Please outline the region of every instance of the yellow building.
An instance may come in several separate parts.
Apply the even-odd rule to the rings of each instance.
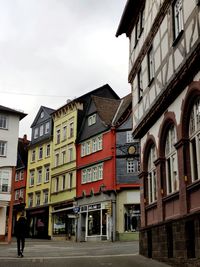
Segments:
[[[41,106],[33,123],[31,126],[32,130],[31,142],[30,147],[28,153],[28,167],[27,174],[26,197],[26,214],[28,222],[29,228],[29,236],[32,237],[43,238],[47,238],[51,236],[51,228],[49,228],[49,213],[50,191],[51,167],[52,143],[52,129],[53,127],[51,113],[55,110],[45,107]]]
[[[53,140],[51,179],[51,209],[50,207],[51,217],[50,227],[52,230],[52,237],[55,239],[59,238],[63,239],[74,239],[75,235],[75,216],[73,210],[74,200],[76,196],[76,148],[75,143],[77,135],[78,114],[83,109],[83,105],[78,100],[76,101],[75,100],[69,102],[57,110],[52,114],[54,124],[53,133]]]

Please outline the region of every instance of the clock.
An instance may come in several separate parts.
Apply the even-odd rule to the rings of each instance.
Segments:
[[[130,155],[134,155],[136,152],[136,147],[134,145],[130,145],[132,146],[129,146],[128,151],[129,156]]]

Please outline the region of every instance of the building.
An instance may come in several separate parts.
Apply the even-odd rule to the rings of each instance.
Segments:
[[[32,130],[31,137],[31,141],[28,153],[28,162],[26,194],[26,213],[29,229],[28,236],[35,238],[49,238],[51,235],[51,229],[49,226],[49,207],[50,203],[51,167],[52,140],[53,121],[51,115],[54,111],[53,109],[47,107],[41,106],[31,126]]]
[[[74,212],[74,207],[77,206],[76,200],[76,190],[77,184],[76,180],[77,172],[77,162],[76,141],[81,128],[84,117],[91,99],[91,95],[103,95],[107,97],[114,98],[118,97],[108,84],[105,85],[77,98],[73,100],[68,100],[65,105],[55,111],[52,115],[54,123],[53,148],[51,182],[51,223],[50,227],[52,230],[52,239],[60,239],[75,240],[77,236],[76,215]]]
[[[5,240],[5,235],[8,234],[8,241],[10,241],[12,228],[12,212],[13,200],[11,196],[13,188],[13,184],[15,171],[15,167],[17,162],[17,150],[19,130],[19,124],[20,120],[24,118],[26,114],[0,105],[0,240]],[[9,213],[8,212],[8,206],[10,206]]]
[[[129,81],[132,87],[133,101],[133,138],[140,138],[141,148],[141,170],[140,174],[141,186],[141,220],[140,243],[140,254],[167,262],[177,266],[195,266],[200,257],[200,203],[199,199],[200,189],[199,140],[200,126],[199,122],[200,96],[200,0],[189,1],[185,0],[162,0],[135,1],[129,0],[125,7],[116,35],[125,33],[130,40],[129,69]]]
[[[112,121],[120,103],[118,97],[114,99],[97,96],[92,95],[87,111],[85,115],[84,121],[77,143],[77,203],[79,210],[77,237],[79,241],[115,240],[116,202],[115,179],[115,153],[116,147],[115,132],[112,126]]]
[[[117,191],[116,200],[116,239],[123,241],[126,240],[133,240],[138,239],[138,233],[140,222],[140,200],[139,179],[138,175],[139,171],[139,149],[140,149],[138,140],[134,140],[132,136],[132,94],[130,94],[121,99],[120,104],[115,115],[112,123],[115,127],[116,139],[116,193]]]
[[[14,198],[13,205],[13,214],[12,233],[14,233],[14,228],[15,224],[19,217],[21,213],[25,208],[26,202],[26,190],[27,174],[28,154],[28,148],[30,141],[28,140],[26,135],[24,135],[23,138],[18,138],[17,163],[15,173],[14,189],[13,190],[14,195],[13,198]]]

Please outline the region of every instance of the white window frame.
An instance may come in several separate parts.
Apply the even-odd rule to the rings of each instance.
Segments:
[[[43,147],[41,145],[38,150],[38,158],[40,161],[43,157]]]
[[[132,131],[126,131],[126,143],[133,143],[134,141],[133,134],[132,136]]]
[[[57,129],[56,132],[56,144],[60,144],[61,138],[61,134],[60,129]]]
[[[133,173],[137,173],[138,171],[138,161],[136,160],[132,160],[128,159],[127,162],[127,174]]]
[[[63,138],[63,141],[67,140],[67,125],[63,125],[63,129],[62,133],[63,137],[62,135]]]
[[[24,190],[25,189],[21,188],[19,194],[20,198],[24,199]]]
[[[48,194],[49,196],[48,190],[44,190],[43,193],[43,204],[48,204],[49,197]]]
[[[39,128],[40,130],[39,131],[40,137],[44,135],[44,125],[43,124],[39,126],[41,127]]]
[[[94,114],[88,117],[88,126],[90,126],[96,123],[96,114]]]
[[[35,171],[33,170],[30,171],[29,182],[29,187],[35,186],[34,185],[35,175]]]
[[[20,171],[16,171],[15,177],[15,181],[19,181],[20,177]]]
[[[7,155],[7,142],[2,140],[0,140],[0,157],[6,157]]]
[[[48,134],[50,130],[50,122],[46,122],[45,125],[45,134]]]
[[[18,188],[15,192],[15,200],[19,200],[19,193],[20,195]]]
[[[31,153],[31,162],[35,162],[36,158],[36,151],[34,149]]]
[[[59,166],[59,154],[58,151],[55,155],[55,167]]]
[[[39,134],[39,130],[40,129],[36,128],[34,130],[34,139],[37,139]]]
[[[192,182],[194,182],[200,179],[200,98],[197,98],[194,104],[190,115],[189,128],[190,149],[190,158],[191,170],[191,174]]]
[[[0,114],[0,129],[8,129],[8,117],[6,115]]]
[[[33,193],[29,194],[28,195],[28,207],[33,207]]]
[[[169,128],[165,143],[165,148],[166,168],[166,180],[167,190],[167,194],[170,194],[175,192],[179,190],[179,181],[178,170],[177,153],[176,149],[174,145],[175,144],[177,139],[176,134],[176,130],[174,125],[170,125],[172,126]]]
[[[49,144],[47,144],[46,147],[46,157],[49,157],[51,152],[50,153],[51,149],[51,145]]]
[[[40,206],[41,202],[41,193],[36,193],[35,196],[35,202],[36,206]]]
[[[73,172],[69,172],[71,173],[68,173],[68,189],[72,189],[73,185]]]
[[[50,166],[48,165],[49,166],[45,166],[45,182],[44,180],[45,184],[47,182],[49,182],[50,176]]]
[[[42,182],[42,168],[38,168],[40,169],[37,169],[37,185],[40,185]]]
[[[21,170],[20,173],[19,180],[23,180],[24,178],[24,170]]]
[[[152,145],[149,153],[148,162],[148,200],[149,204],[153,203],[154,202],[157,200],[157,178],[156,167],[154,163],[156,158],[156,156],[155,145]]]
[[[173,4],[173,18],[174,22],[173,20],[174,28],[174,40],[176,40],[181,32],[184,30],[183,15],[183,1],[181,0],[176,0]]]
[[[69,138],[72,138],[74,135],[74,123],[72,120],[69,124]]]

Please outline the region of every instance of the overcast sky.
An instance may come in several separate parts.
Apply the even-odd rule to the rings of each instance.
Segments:
[[[0,104],[12,108],[22,111],[28,114],[20,123],[20,138],[25,132],[30,139],[30,126],[34,119],[41,105],[56,109],[65,104],[67,99],[72,99],[97,88],[107,83],[113,88],[120,97],[122,97],[131,92],[130,86],[127,79],[128,75],[128,39],[123,35],[117,38],[115,36],[126,1],[127,0],[5,0],[0,0]]]

